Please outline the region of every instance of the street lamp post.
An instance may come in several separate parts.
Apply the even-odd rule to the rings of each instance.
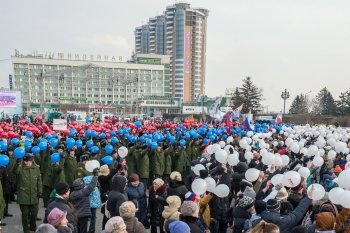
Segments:
[[[284,92],[282,92],[281,97],[284,101],[283,115],[284,113],[285,115],[285,107],[286,101],[290,96],[289,92],[287,90],[286,88]]]

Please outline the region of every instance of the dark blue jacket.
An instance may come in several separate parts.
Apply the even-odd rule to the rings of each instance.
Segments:
[[[140,222],[144,221],[147,215],[147,204],[145,191],[145,187],[143,183],[141,181],[138,186],[139,187],[136,187],[132,186],[130,182],[127,184],[126,191],[129,201],[134,201],[132,202],[137,203],[138,209],[138,213],[137,211],[136,216]]]

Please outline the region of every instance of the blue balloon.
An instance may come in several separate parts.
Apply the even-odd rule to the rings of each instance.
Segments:
[[[118,129],[118,133],[119,135],[123,135],[123,130],[122,129]]]
[[[93,145],[94,144],[92,140],[88,140],[86,143],[86,146],[89,148],[91,148]]]
[[[186,145],[186,141],[183,139],[182,138],[179,142],[180,146],[184,147]]]
[[[11,144],[15,145],[16,147],[19,143],[19,139],[15,138],[12,138],[11,140]]]
[[[111,140],[111,144],[115,145],[116,144],[118,143],[118,139],[116,137],[112,137]]]
[[[32,138],[33,136],[32,132],[28,131],[27,132],[26,130],[25,135],[27,138]]]
[[[68,149],[72,149],[75,145],[75,140],[73,138],[69,138],[66,140],[66,144]]]
[[[97,138],[98,134],[96,131],[92,131],[91,134],[91,135],[93,138]]]
[[[91,148],[91,152],[95,154],[97,154],[99,151],[99,147],[95,146],[92,146]]]
[[[43,142],[48,143],[48,140],[44,138],[42,138],[41,137],[40,142]]]
[[[9,164],[9,160],[10,161],[8,156],[3,154],[1,154],[0,157],[0,165],[1,167],[5,167]]]
[[[169,139],[170,143],[173,144],[174,144],[176,140],[175,136],[170,136]]]
[[[113,150],[114,149],[112,145],[106,145],[105,148],[105,150],[108,155],[112,154]]]
[[[108,155],[102,158],[102,162],[105,164],[110,165],[113,163],[113,159],[112,156]]]
[[[140,128],[142,125],[143,124],[139,121],[137,121],[133,124],[138,128]]]
[[[0,149],[3,151],[7,151],[7,143],[4,141],[0,141]]]
[[[160,139],[160,135],[158,133],[154,133],[153,138],[154,141],[158,141]]]
[[[14,150],[14,154],[15,158],[20,159],[22,159],[24,157],[25,153],[24,149],[20,147],[19,147]]]
[[[86,123],[91,123],[92,121],[93,120],[89,117],[86,118]]]
[[[99,137],[101,138],[99,139],[105,139],[106,138],[106,134],[105,133],[101,133]]]
[[[190,139],[190,137],[191,137],[189,132],[186,132],[184,135],[186,139]]]
[[[91,137],[91,132],[92,134],[91,130],[86,130],[85,133],[86,138],[87,137]]]
[[[74,136],[76,133],[76,129],[74,128],[72,128],[69,133],[70,138],[71,137],[75,137]]]
[[[147,139],[146,142],[146,144],[150,146],[152,144],[152,140],[151,139]]]
[[[50,142],[51,147],[56,148],[58,145],[58,139],[54,138],[52,138],[51,137]]]
[[[130,136],[132,137],[129,137],[130,142],[135,143],[136,143],[137,139],[135,136]]]
[[[208,145],[209,141],[206,137],[203,141],[204,146],[205,145]]]
[[[54,163],[60,162],[61,157],[59,153],[57,151],[55,154],[54,152],[51,156],[51,162]]]
[[[115,137],[116,136],[116,132],[114,131],[110,131],[110,135],[111,137]]]
[[[151,144],[151,148],[152,150],[156,150],[158,146],[157,142],[152,142]]]
[[[31,147],[32,144],[31,141],[25,141],[24,146],[27,147]]]
[[[212,135],[208,138],[212,141],[215,142],[216,140],[216,136]]]
[[[39,154],[40,152],[40,147],[39,146],[35,146],[31,148],[32,153],[35,155]]]
[[[76,144],[77,148],[82,148],[83,144],[84,143],[80,140],[76,140],[78,141],[75,141],[75,146]]]
[[[43,141],[41,142],[40,142],[38,146],[39,146],[40,150],[43,151],[47,149],[47,143]]]

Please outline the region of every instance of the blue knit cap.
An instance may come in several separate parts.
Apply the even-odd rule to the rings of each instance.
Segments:
[[[185,223],[181,221],[174,221],[169,224],[169,227],[170,233],[190,233],[190,229],[188,225]]]

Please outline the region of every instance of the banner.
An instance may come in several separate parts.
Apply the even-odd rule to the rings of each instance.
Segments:
[[[76,121],[79,122],[86,122],[86,116],[87,118],[86,112],[70,111],[68,111],[67,114],[71,114],[76,116]]]
[[[67,123],[66,119],[53,119],[53,130],[66,130],[67,128]]]

